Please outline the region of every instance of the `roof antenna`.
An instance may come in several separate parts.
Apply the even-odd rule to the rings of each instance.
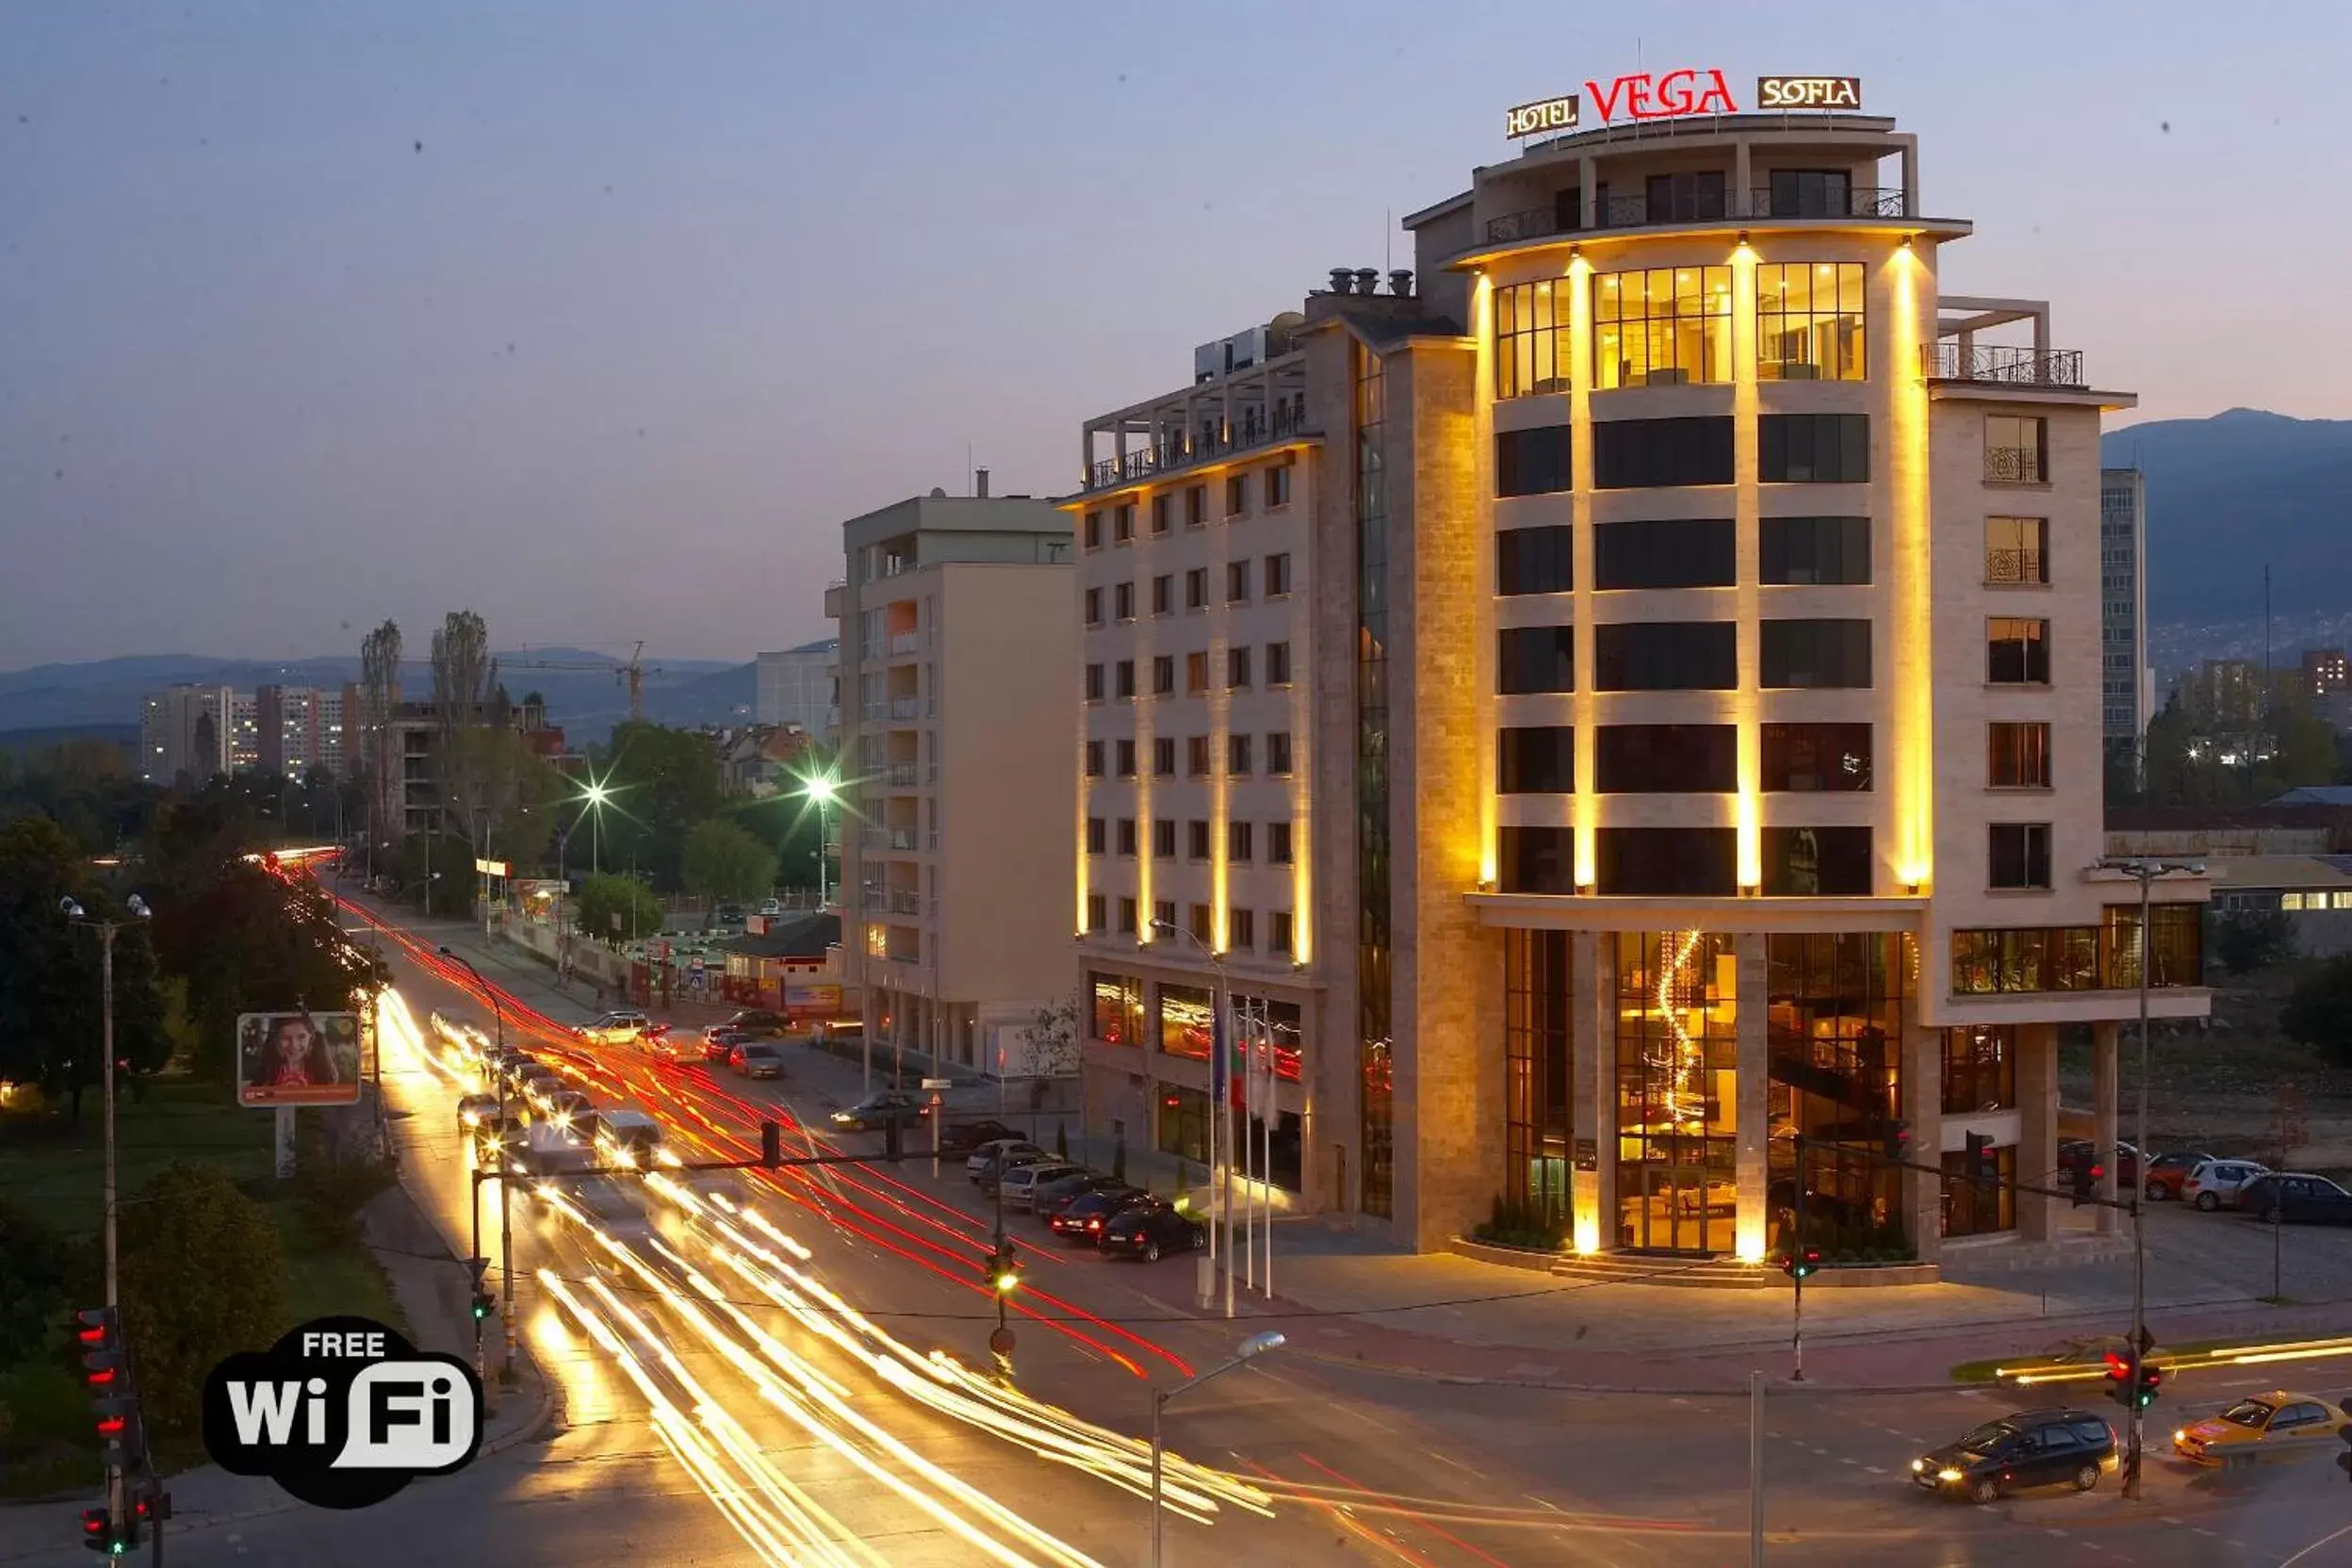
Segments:
[[[1383,207],[1383,271],[1393,270],[1393,207]]]

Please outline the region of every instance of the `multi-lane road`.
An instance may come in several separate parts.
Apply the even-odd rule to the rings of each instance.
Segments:
[[[1240,1336],[1170,1309],[1127,1266],[1031,1247],[1009,1376],[990,1360],[989,1219],[954,1168],[935,1184],[926,1161],[690,1178],[651,1173],[614,1204],[528,1191],[514,1204],[519,1331],[559,1394],[557,1430],[350,1518],[301,1510],[188,1534],[175,1543],[176,1563],[490,1563],[1136,1564],[1148,1561],[1146,1390],[1218,1364]],[[1711,1564],[1748,1560],[1748,1409],[1740,1399],[1586,1395],[1411,1380],[1277,1350],[1171,1407],[1168,1560],[1184,1563]],[[2051,1494],[1971,1509],[1919,1495],[1906,1481],[1911,1455],[2009,1407],[1999,1393],[1800,1394],[1777,1388],[1767,1397],[1765,1444],[1770,1560],[1811,1563],[2096,1561],[2103,1563],[2352,1565],[2351,1496],[2332,1465],[2310,1462],[2224,1481],[2161,1462],[2144,1502]],[[411,1190],[458,1251],[465,1250],[472,1182],[454,1102],[480,1082],[427,1024],[434,1009],[502,1026],[603,1103],[649,1110],[682,1161],[752,1158],[763,1119],[785,1123],[787,1152],[865,1152],[877,1138],[830,1139],[795,1080],[758,1086],[622,1048],[582,1048],[568,1027],[581,1013],[518,970],[489,966],[498,1009],[425,940],[394,929],[384,943],[397,987],[384,1010],[384,1078]],[[2182,1379],[2161,1413],[2172,1422],[2253,1386]],[[500,1255],[496,1200],[484,1205],[485,1253]]]

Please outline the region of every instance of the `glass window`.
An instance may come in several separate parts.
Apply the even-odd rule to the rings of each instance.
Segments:
[[[1595,688],[1602,691],[1667,690],[1731,690],[1737,686],[1737,627],[1732,621],[1605,623],[1595,628]]]
[[[1287,822],[1267,823],[1267,859],[1270,864],[1289,864],[1293,862],[1292,823]]]
[[[1872,215],[1875,205],[1856,206],[1848,170],[1777,169],[1770,173],[1768,187],[1753,194],[1765,197],[1765,206],[1758,216],[1814,218],[1838,218]]]
[[[1205,607],[1207,596],[1208,572],[1204,566],[1188,570],[1185,575],[1185,606],[1187,610],[1199,610]]]
[[[1495,382],[1494,397],[1499,400],[1536,394],[1566,392],[1569,388],[1570,317],[1564,281],[1542,280],[1532,283],[1496,287],[1493,292]]]
[[[1870,518],[1857,516],[1767,516],[1760,519],[1759,578],[1767,585],[1868,584],[1872,581]]]
[[[1123,935],[1135,935],[1138,933],[1136,899],[1123,895],[1118,901],[1118,932]]]
[[[1092,893],[1086,895],[1085,906],[1085,925],[1087,932],[1100,932],[1106,928],[1106,906],[1103,894]],[[875,956],[883,956],[887,951],[887,928],[877,925],[869,930],[869,951]]]
[[[1206,776],[1211,773],[1210,759],[1210,738],[1204,735],[1187,737],[1187,775],[1197,777]]]
[[[1738,728],[1731,725],[1607,725],[1600,727],[1595,738],[1595,789],[1600,792],[1729,792],[1737,788]]]
[[[1152,691],[1156,695],[1172,694],[1175,689],[1175,663],[1173,655],[1156,655],[1152,661]]]
[[[1116,826],[1116,839],[1119,856],[1132,858],[1136,855],[1138,841],[1135,819],[1122,818],[1118,820]]]
[[[2001,1233],[2015,1230],[2015,1184],[2018,1178],[2016,1146],[1997,1146],[1993,1151],[1999,1180],[1997,1184],[1984,1184],[1970,1180],[1967,1151],[1942,1153],[1942,1235],[1952,1237]]]
[[[1731,517],[1617,522],[1598,525],[1594,531],[1594,588],[1604,590],[1732,586],[1737,582],[1736,523]]]
[[[1941,1109],[1944,1114],[1963,1116],[2014,1109],[2017,1103],[2015,1028],[1982,1024],[1950,1028],[1943,1032]]]
[[[1086,700],[1097,702],[1103,700],[1105,687],[1103,667],[1100,662],[1086,664],[1084,668],[1084,692]]]
[[[1291,499],[1296,465],[1290,461],[1267,466],[1265,471],[1266,497],[1266,506],[1270,509],[1286,505]]]
[[[1189,858],[1195,860],[1206,860],[1210,858],[1210,824],[1204,819],[1195,819],[1187,823],[1187,850]]]
[[[1757,266],[1757,374],[1759,379],[1862,381],[1866,378],[1863,267],[1855,263],[1787,263]]]
[[[1290,645],[1286,641],[1270,643],[1266,645],[1265,678],[1268,686],[1288,685],[1292,679],[1290,657]]]
[[[1124,778],[1135,776],[1136,757],[1135,742],[1131,739],[1120,739],[1116,744],[1117,772],[1119,776]]]
[[[1615,934],[1614,1060],[1616,1105],[1600,1123],[1615,1133],[1616,1244],[1646,1250],[1718,1254],[1732,1250],[1738,1211],[1737,988],[1730,936],[1694,931],[1633,931]]]
[[[1295,951],[1293,914],[1289,911],[1269,912],[1268,951],[1273,954],[1287,955]]]
[[[1185,655],[1186,682],[1184,687],[1188,694],[1197,694],[1206,692],[1209,684],[1208,653],[1203,650],[1196,650]]]
[[[1170,612],[1172,606],[1172,577],[1165,574],[1154,577],[1152,581],[1152,614],[1164,615]]]
[[[1287,552],[1267,555],[1265,559],[1263,581],[1266,597],[1287,596],[1291,590],[1290,557]]]
[[[1134,584],[1130,581],[1118,583],[1114,589],[1114,614],[1116,619],[1122,621],[1135,619],[1135,606]]]
[[[1136,694],[1135,661],[1122,659],[1115,664],[1115,690],[1117,697],[1123,700],[1134,698]]]
[[[1197,484],[1187,488],[1184,493],[1185,510],[1185,522],[1187,527],[1200,527],[1205,524],[1207,489],[1205,485]]]
[[[1254,825],[1246,821],[1229,821],[1227,855],[1229,861],[1249,862],[1254,859]]]
[[[1100,857],[1105,853],[1106,840],[1105,818],[1090,816],[1086,819],[1085,831],[1087,855]]]
[[[1246,512],[1249,506],[1249,476],[1246,472],[1230,476],[1226,482],[1225,513],[1229,518]]]
[[[1102,513],[1095,509],[1085,514],[1083,526],[1084,545],[1086,548],[1099,548],[1102,542]]]
[[[2050,681],[2049,648],[2049,620],[2035,618],[1994,617],[1987,620],[1987,682],[1995,684],[2050,685]]]
[[[1767,826],[1759,831],[1763,879],[1762,891],[1766,896],[1797,897],[1869,897],[1873,891],[1872,831],[1868,825],[1814,827]]]
[[[1249,776],[1253,771],[1253,736],[1244,732],[1230,734],[1227,741],[1229,774],[1235,776]]]
[[[1601,827],[1595,833],[1597,890],[1602,895],[1731,897],[1737,894],[1736,834],[1732,828],[1666,827]]]
[[[1568,524],[1544,527],[1504,530],[1496,535],[1497,560],[1497,593],[1504,596],[1563,593],[1573,588],[1573,530]]]
[[[1495,436],[1495,484],[1498,498],[1568,491],[1573,484],[1570,427],[1559,425],[1498,432]]]
[[[1986,482],[2038,483],[2048,482],[2047,420],[2041,416],[1985,416],[1984,454],[1984,476]]]
[[[1292,772],[1292,756],[1291,736],[1289,732],[1270,732],[1266,736],[1266,771],[1269,775],[1287,776]]]
[[[1085,775],[1088,777],[1101,777],[1104,770],[1104,743],[1099,740],[1090,740],[1085,743],[1084,755]]]
[[[1901,1246],[1906,1239],[1900,1213],[1901,1174],[1877,1158],[1876,1138],[1903,1103],[1903,1052],[1915,948],[1906,935],[1850,933],[1775,933],[1765,938],[1769,1211],[1772,1246],[1784,1247],[1794,1239],[1795,1198],[1801,1170],[1796,1135],[1809,1140],[1802,1157],[1807,1241],[1830,1249]]]
[[[1999,586],[2049,583],[2046,518],[1996,515],[1986,517],[1984,580],[1987,585]]]
[[[1505,933],[1505,1007],[1507,1167],[1508,1195],[1535,1213],[1558,1221],[1568,1216],[1572,1081],[1570,1049],[1573,969],[1567,931],[1513,930]]]
[[[1158,777],[1169,777],[1175,774],[1175,743],[1173,738],[1162,737],[1153,740],[1153,776]]]
[[[1872,788],[1872,727],[1868,724],[1766,723],[1760,727],[1761,789],[1767,792],[1866,792]]]
[[[1988,785],[1994,788],[2050,788],[2051,784],[2050,748],[2052,728],[2049,723],[1992,723],[1988,727]]]
[[[1867,483],[1870,477],[1869,416],[1862,413],[1761,414],[1758,419],[1758,478],[1765,482]]]
[[[1498,731],[1498,793],[1562,793],[1574,791],[1574,731],[1572,727],[1505,727]]]
[[[1574,634],[1571,627],[1502,629],[1499,633],[1498,683],[1502,694],[1572,691],[1574,687]]]
[[[1085,624],[1090,627],[1102,625],[1103,621],[1102,590],[1097,586],[1085,589],[1083,597]]]
[[[1989,825],[1989,887],[1999,890],[2048,890],[2051,885],[2050,848],[2051,831],[2049,824],[1995,824]]]
[[[1157,987],[1158,1018],[1161,1052],[1168,1054],[1208,1060],[1212,1052],[1213,992],[1206,988],[1168,984]]]
[[[1152,821],[1152,833],[1153,858],[1161,859],[1174,858],[1176,849],[1176,825],[1173,820],[1162,818]]]
[[[1819,688],[1867,688],[1871,686],[1871,622],[1861,619],[1765,619],[1760,625],[1761,686],[1767,689]]]
[[[1227,651],[1226,686],[1230,689],[1247,689],[1252,685],[1251,649],[1247,644],[1229,647]]]
[[[1152,497],[1151,504],[1151,531],[1154,535],[1165,534],[1170,531],[1172,522],[1173,498],[1171,494],[1164,492]]]
[[[1733,420],[1728,416],[1693,417],[1596,420],[1592,426],[1594,485],[1596,489],[1644,488],[1733,483]]]
[[[1498,872],[1501,891],[1513,893],[1565,894],[1573,893],[1573,842],[1570,829],[1560,827],[1528,827],[1503,825],[1498,830]]]
[[[1250,582],[1251,573],[1250,561],[1246,559],[1228,563],[1227,602],[1247,602],[1250,596]]]
[[[1605,389],[1644,385],[1729,382],[1731,269],[1726,266],[1650,269],[1597,274],[1593,281],[1593,330],[1595,337],[1595,387]]]
[[[1090,974],[1093,1002],[1093,1037],[1112,1044],[1137,1045],[1142,1039],[1143,1008],[1141,982],[1134,976],[1095,972]]]
[[[1254,911],[1247,908],[1230,907],[1227,916],[1227,945],[1230,950],[1244,952],[1253,951],[1255,947]]]
[[[1135,507],[1133,503],[1123,503],[1114,509],[1114,543],[1129,543],[1133,539],[1135,528]]]

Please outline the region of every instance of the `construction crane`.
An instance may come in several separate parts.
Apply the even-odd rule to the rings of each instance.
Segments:
[[[626,662],[604,662],[588,661],[535,660],[526,658],[500,658],[498,669],[591,673],[610,671],[627,688],[629,718],[632,723],[643,720],[643,681],[647,670],[642,663],[643,640],[633,643],[631,654]],[[657,665],[651,673],[662,673]]]

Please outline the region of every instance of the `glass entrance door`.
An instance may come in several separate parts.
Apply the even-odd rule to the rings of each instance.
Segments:
[[[1617,938],[1616,1036],[1618,1245],[1634,1250],[1699,1254],[1727,1253],[1734,1249],[1737,1214],[1736,968],[1729,936],[1685,931],[1620,933]]]

